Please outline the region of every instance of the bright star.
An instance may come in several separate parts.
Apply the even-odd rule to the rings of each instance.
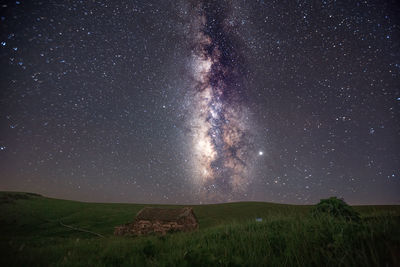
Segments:
[[[264,155],[263,154],[263,151],[259,151],[258,154],[260,156]]]

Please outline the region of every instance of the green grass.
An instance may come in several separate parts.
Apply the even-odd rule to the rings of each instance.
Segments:
[[[114,226],[133,221],[135,214],[146,205],[132,204],[113,204],[89,203],[52,199],[25,193],[0,192],[0,266],[189,266],[400,266],[400,206],[364,206],[354,207],[361,215],[362,219],[360,223],[353,223],[326,217],[314,218],[309,214],[311,206],[282,205],[269,203],[251,202],[193,206],[201,228],[193,233],[177,233],[164,236],[136,237],[113,237]],[[92,234],[71,230],[60,225],[60,221],[66,224],[99,233],[106,237],[100,238]],[[255,217],[263,217],[263,222],[255,222]]]

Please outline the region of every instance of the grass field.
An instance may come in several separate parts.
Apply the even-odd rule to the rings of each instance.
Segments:
[[[164,236],[133,237],[113,237],[114,227],[133,220],[136,213],[146,205],[138,204],[116,204],[86,203],[46,198],[38,195],[27,193],[0,192],[0,266],[201,266],[400,266],[400,206],[359,206],[353,207],[360,213],[362,220],[357,223],[326,217],[315,218],[310,216],[310,206],[285,205],[268,203],[252,202],[192,206],[199,222],[200,230],[190,233],[177,233]],[[61,224],[69,225],[101,234],[103,237],[67,228]],[[263,222],[255,222],[255,217],[263,217]]]

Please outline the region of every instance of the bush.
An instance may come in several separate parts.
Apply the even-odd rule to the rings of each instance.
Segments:
[[[156,253],[156,246],[149,240],[147,240],[144,245],[142,251],[145,256],[145,257],[150,258],[150,257],[154,257]]]
[[[184,252],[184,259],[188,265],[189,266],[216,266],[217,264],[217,259],[211,252],[206,249],[199,247],[195,247],[197,248],[190,249]]]
[[[359,221],[360,217],[358,213],[350,206],[341,199],[339,199],[336,197],[331,197],[327,199],[321,199],[319,203],[311,210],[311,214],[315,217],[326,216],[330,216],[335,218],[344,219],[350,221]]]

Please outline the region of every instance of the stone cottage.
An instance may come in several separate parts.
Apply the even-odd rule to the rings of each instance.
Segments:
[[[192,208],[187,207],[176,209],[159,208],[147,207],[138,212],[133,223],[129,223],[121,226],[115,227],[114,235],[145,235],[153,233],[164,235],[168,232],[183,231],[192,231],[198,229],[198,222]]]

